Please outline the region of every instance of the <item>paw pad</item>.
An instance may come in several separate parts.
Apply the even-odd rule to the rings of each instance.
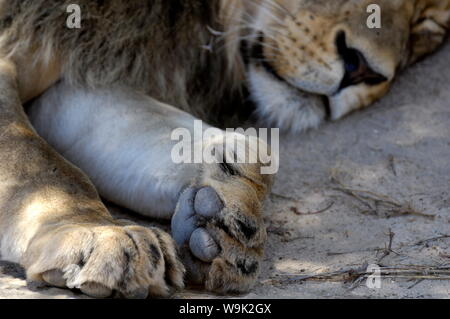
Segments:
[[[194,256],[201,260],[205,262],[211,262],[214,258],[218,256],[219,252],[219,248],[214,240],[207,231],[206,229],[202,228],[197,228],[193,233],[190,239],[189,246]]]
[[[201,227],[205,220],[211,219],[218,215],[224,207],[224,204],[214,189],[210,187],[205,187],[200,189],[196,188],[189,188],[182,193],[179,200],[175,214],[172,219],[172,234],[174,239],[179,247],[183,247],[188,246],[195,257],[204,262],[210,262],[216,258],[220,252],[220,248],[205,228]]]
[[[209,187],[206,187],[199,190],[196,195],[195,200],[195,209],[196,213],[204,217],[211,218],[215,217],[223,208],[224,206],[221,200],[213,188]]]

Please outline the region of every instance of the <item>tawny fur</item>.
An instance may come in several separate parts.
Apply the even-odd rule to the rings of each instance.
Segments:
[[[68,0],[0,0],[0,177],[0,250],[2,258],[21,263],[26,269],[28,279],[80,290],[91,296],[108,297],[115,291],[126,297],[167,296],[171,288],[182,289],[185,268],[178,259],[175,245],[169,235],[157,229],[148,229],[112,219],[88,176],[53,149],[38,135],[25,114],[22,105],[48,91],[39,101],[48,103],[49,110],[56,110],[51,90],[64,101],[73,93],[75,98],[92,94],[98,98],[104,90],[109,97],[122,91],[132,92],[139,98],[128,98],[124,93],[111,102],[111,112],[118,121],[123,106],[131,115],[123,119],[123,123],[136,123],[136,99],[148,106],[147,117],[161,119],[147,133],[156,144],[166,144],[170,128],[189,116],[175,111],[168,104],[202,117],[210,117],[239,104],[247,89],[257,105],[261,117],[297,132],[318,125],[325,119],[324,105],[319,105],[319,98],[329,98],[332,118],[337,119],[354,110],[366,106],[385,94],[397,71],[436,49],[443,41],[450,23],[450,0],[190,0],[100,1],[78,0],[82,13],[82,28],[68,30],[66,26]],[[266,234],[261,212],[261,202],[270,190],[271,178],[260,175],[259,164],[231,167],[237,174],[227,174],[217,165],[197,167],[189,181],[190,186],[210,186],[219,194],[226,207],[220,212],[221,224],[214,220],[205,226],[221,247],[220,255],[209,264],[193,260],[189,251],[182,251],[190,275],[214,292],[246,291],[254,285],[260,268]],[[345,69],[335,47],[336,34],[346,32],[348,45],[362,52],[371,66],[386,77],[387,82],[376,86],[361,84],[336,92]],[[383,21],[388,27],[378,32],[363,27],[367,4],[374,2],[384,5]],[[102,115],[90,116],[96,105],[87,105],[88,113],[78,115],[84,119],[71,138],[75,137]],[[54,144],[68,142],[58,140],[58,131],[52,132],[44,116],[39,128],[56,137]],[[101,125],[90,127],[93,135],[110,124],[106,119]],[[263,61],[271,63],[277,77],[263,67]],[[140,123],[140,127],[129,126],[131,135],[146,126]],[[87,158],[97,158],[100,154],[79,152]],[[256,58],[251,51],[259,46],[262,53]],[[165,174],[173,168],[167,163],[162,163]],[[156,145],[151,151],[157,154],[165,149]],[[168,177],[178,182],[176,174]],[[65,96],[64,85],[70,87]],[[94,101],[79,99],[79,103]]]

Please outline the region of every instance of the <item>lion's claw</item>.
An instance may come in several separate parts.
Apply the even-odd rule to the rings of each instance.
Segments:
[[[42,277],[44,281],[52,286],[60,288],[65,288],[66,286],[66,279],[64,278],[64,274],[61,270],[55,269],[46,272],[42,274]]]
[[[112,289],[110,289],[101,284],[90,282],[81,285],[80,288],[81,292],[88,296],[95,298],[106,298],[111,297],[113,293]]]

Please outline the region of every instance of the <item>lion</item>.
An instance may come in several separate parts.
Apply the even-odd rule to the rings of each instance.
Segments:
[[[202,284],[207,290],[220,293],[247,292],[255,285],[260,269],[267,235],[261,210],[275,175],[262,174],[260,169],[267,163],[236,163],[231,153],[223,152],[221,163],[175,164],[171,159],[173,130],[180,127],[193,131],[196,118],[223,128],[222,118],[246,112],[249,99],[259,122],[296,134],[370,105],[385,94],[401,70],[434,51],[443,43],[450,24],[450,0],[199,0],[177,1],[155,0],[132,1],[48,0],[2,0],[0,6],[0,251],[2,259],[21,264],[26,269],[27,280],[61,288],[78,289],[88,296],[102,298],[115,296],[129,298],[164,297],[191,284]],[[171,234],[157,228],[144,227],[125,220],[113,220],[102,198],[148,217],[170,220]],[[221,130],[221,138],[191,141],[220,149],[227,137],[254,153],[244,135]],[[369,28],[367,7],[376,3],[381,11],[381,28]],[[68,7],[77,4],[81,14],[81,28],[67,28]],[[253,138],[259,148],[271,149],[264,140]]]

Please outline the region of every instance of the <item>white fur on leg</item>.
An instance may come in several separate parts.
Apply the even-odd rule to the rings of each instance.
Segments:
[[[117,88],[109,90],[90,91],[72,88],[62,82],[52,88],[33,104],[29,112],[30,120],[40,135],[65,157],[79,167],[90,177],[102,196],[122,206],[148,216],[159,218],[170,218],[174,211],[177,199],[183,188],[198,175],[200,168],[196,164],[176,165],[171,158],[171,150],[175,143],[171,139],[171,134],[174,129],[181,127],[192,128],[195,119],[186,113],[157,101],[145,95],[125,89]]]

